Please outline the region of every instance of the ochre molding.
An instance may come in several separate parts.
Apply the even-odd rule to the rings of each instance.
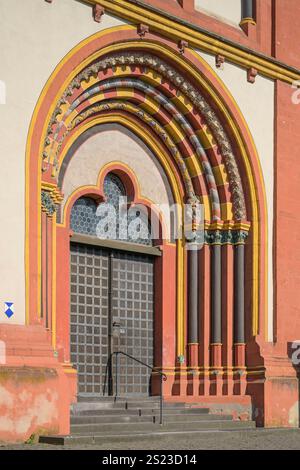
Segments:
[[[105,8],[105,11],[125,19],[135,24],[143,24],[148,26],[151,31],[161,34],[173,40],[177,43],[180,40],[188,42],[189,46],[216,55],[224,56],[228,60],[247,69],[252,68],[257,69],[258,73],[269,78],[276,79],[289,83],[300,80],[300,71],[284,64],[280,63],[273,58],[261,54],[236,44],[232,43],[221,37],[216,38],[207,32],[201,31],[197,28],[176,19],[161,11],[157,12],[153,8],[146,4],[142,6],[126,0],[84,0],[85,3],[93,5],[98,4]]]
[[[54,169],[58,170],[59,166],[59,154],[61,146],[66,134],[61,134],[61,142],[54,142],[61,129],[66,125],[64,116],[68,113],[68,120],[71,116],[70,112],[62,111],[76,90],[79,89],[84,81],[88,81],[90,77],[95,76],[101,71],[113,68],[135,65],[143,66],[156,71],[175,85],[191,102],[201,113],[204,117],[219,146],[224,159],[230,185],[235,218],[238,220],[242,220],[246,218],[246,210],[242,184],[235,157],[230,141],[219,119],[214,111],[209,104],[192,83],[166,62],[157,56],[144,52],[135,51],[131,50],[130,53],[124,51],[112,54],[106,58],[93,63],[81,71],[72,81],[65,90],[56,106],[49,122],[43,155],[44,163],[53,163]],[[187,191],[190,199],[196,198],[192,191]],[[184,178],[187,184],[192,188],[192,184],[188,178]],[[56,149],[56,154],[52,155],[52,148]],[[81,120],[80,112],[76,119]],[[134,86],[134,81],[127,86]],[[70,131],[67,126],[66,133]],[[133,49],[134,44],[130,43]],[[188,171],[184,172],[189,176]],[[55,131],[55,126],[59,127]],[[161,129],[160,134],[164,133]],[[177,115],[175,111],[175,120]],[[185,167],[185,164],[180,165]]]

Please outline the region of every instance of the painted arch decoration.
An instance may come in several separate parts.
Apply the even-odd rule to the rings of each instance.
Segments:
[[[245,368],[245,315],[249,335],[258,333],[260,311],[265,309],[265,277],[259,278],[259,269],[265,270],[266,254],[259,251],[258,240],[264,241],[265,212],[263,191],[255,158],[251,164],[244,142],[251,142],[246,133],[242,136],[233,116],[235,111],[222,102],[219,95],[208,81],[203,71],[200,75],[194,65],[196,59],[192,53],[186,52],[186,57],[180,57],[173,42],[154,37],[136,41],[136,28],[125,26],[98,33],[81,44],[67,56],[49,81],[37,107],[30,129],[27,157],[27,197],[28,205],[27,232],[27,322],[35,322],[47,308],[51,313],[48,321],[51,325],[53,347],[58,351],[68,342],[64,324],[58,324],[58,309],[67,312],[67,300],[62,298],[57,277],[68,276],[68,270],[57,273],[56,253],[63,246],[67,252],[69,244],[68,219],[71,207],[77,198],[86,195],[80,192],[64,205],[64,215],[58,209],[62,200],[61,183],[72,144],[87,130],[105,123],[117,123],[129,129],[144,141],[162,165],[177,203],[201,201],[205,208],[205,245],[198,259],[200,276],[189,270],[195,264],[184,250],[184,242],[180,241],[173,247],[163,244],[163,256],[174,258],[176,270],[176,301],[173,306],[175,327],[173,331],[176,354],[173,362],[169,357],[167,366],[175,372],[178,367],[195,368],[201,373],[212,368],[222,368],[221,305],[221,259],[225,258],[227,273],[236,268],[231,263],[238,258],[236,280],[245,276],[240,270],[246,255],[249,267],[248,277],[253,280],[246,294],[251,308],[244,312],[244,307],[236,314],[239,319],[239,331],[231,333],[235,356],[226,362],[227,372]],[[197,290],[201,278],[202,297],[196,309],[189,297],[188,285],[193,284]],[[47,257],[51,260],[47,281],[42,276],[42,265]],[[51,299],[44,299],[42,292],[46,282],[52,283]],[[226,306],[228,325],[236,306]],[[208,358],[204,345],[211,344],[211,354]],[[242,289],[237,302],[241,305],[245,294]],[[204,329],[203,322],[212,322],[210,330]],[[209,290],[212,296],[208,303],[205,295]],[[205,318],[195,320],[200,310]],[[200,336],[194,337],[195,323]],[[64,352],[61,359],[68,360],[68,353]],[[203,344],[197,353],[193,346]],[[45,246],[45,229],[49,246]],[[159,361],[162,367],[165,360],[162,356]]]
[[[118,109],[134,115],[151,128],[165,144],[179,167],[184,183],[187,196],[192,201],[196,196],[191,173],[186,161],[194,159],[200,167],[202,184],[202,196],[208,196],[210,203],[211,219],[215,221],[222,220],[220,201],[224,203],[232,202],[234,220],[246,220],[246,209],[241,179],[230,142],[215,112],[194,86],[170,65],[160,58],[143,52],[127,52],[113,55],[89,66],[75,77],[63,94],[54,111],[49,124],[43,150],[44,170],[51,164],[53,168],[52,175],[55,176],[59,173],[61,148],[70,132],[86,120],[104,111],[109,111]],[[216,173],[219,177],[221,189],[217,188]],[[220,168],[221,164],[226,168],[224,173]],[[212,140],[212,136],[216,141],[215,145]],[[231,197],[227,194],[230,188]],[[218,155],[222,156],[221,163]]]

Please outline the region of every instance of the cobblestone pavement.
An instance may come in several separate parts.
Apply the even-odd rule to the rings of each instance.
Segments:
[[[9,445],[0,444],[0,450],[32,450],[36,449],[43,450],[65,450],[69,449],[80,450],[146,450],[234,450],[300,450],[300,429],[287,430],[281,429],[275,429],[271,430],[259,429],[260,430],[221,432],[205,432],[195,436],[188,435],[185,437],[167,436],[140,441],[106,443],[102,445],[58,446],[54,446],[38,444],[32,445],[28,444],[18,445]]]

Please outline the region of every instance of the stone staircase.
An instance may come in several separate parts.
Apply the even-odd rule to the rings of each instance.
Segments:
[[[255,421],[234,420],[232,415],[223,415],[211,413],[209,408],[204,408],[192,403],[163,402],[163,425],[160,425],[160,406],[159,397],[151,397],[121,398],[105,397],[89,401],[81,401],[71,406],[71,432],[69,436],[40,436],[40,443],[44,443],[60,445],[68,444],[94,444],[115,441],[130,441],[140,439],[147,439],[151,436],[176,434],[181,435],[198,433],[240,430],[247,430],[255,428]]]

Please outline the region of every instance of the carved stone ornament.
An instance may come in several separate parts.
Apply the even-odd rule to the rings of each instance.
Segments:
[[[186,47],[187,49],[189,45],[187,41],[181,40],[178,42],[178,46],[180,54],[184,54]]]
[[[225,58],[225,57],[219,54],[217,54],[216,57],[216,67],[222,69],[224,68]]]
[[[257,69],[256,69],[252,67],[251,68],[247,70],[247,81],[252,84],[255,83],[256,77],[258,73]]]
[[[93,15],[94,21],[100,23],[101,21],[101,19],[105,12],[104,8],[100,5],[99,4],[95,4],[93,7]]]
[[[42,190],[41,195],[41,200],[42,210],[45,212],[51,217],[56,211],[57,206],[56,205],[52,198],[50,193],[47,191]]]
[[[137,27],[137,33],[140,37],[141,39],[144,38],[147,33],[149,33],[149,26],[143,24],[139,24]]]
[[[215,112],[196,88],[182,75],[170,65],[160,58],[143,52],[120,52],[98,61],[89,66],[74,78],[60,99],[51,118],[47,132],[47,138],[53,134],[53,127],[57,122],[57,117],[62,113],[61,106],[67,102],[67,98],[73,95],[74,90],[80,88],[82,81],[87,81],[90,77],[95,76],[100,72],[118,66],[127,65],[135,66],[133,65],[143,66],[155,70],[171,82],[190,100],[204,118],[215,138],[219,147],[224,160],[228,175],[233,203],[233,211],[236,220],[246,219],[246,208],[241,179],[234,154],[228,137],[220,121]],[[44,152],[43,159],[47,159],[47,152]]]
[[[213,231],[206,231],[204,237],[205,243],[209,245],[220,244],[222,245],[227,244],[234,245],[241,244],[245,244],[246,240],[248,236],[248,232],[244,230],[215,230]]]

